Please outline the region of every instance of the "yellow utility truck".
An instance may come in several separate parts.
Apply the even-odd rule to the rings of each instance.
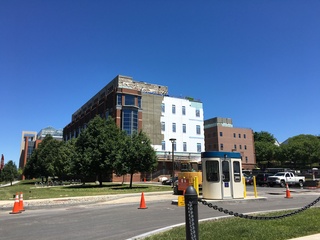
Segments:
[[[174,184],[174,189],[173,187],[174,194],[179,195],[183,194],[185,190],[186,190],[188,186],[193,186],[194,184],[195,177],[197,177],[199,188],[200,190],[202,186],[202,169],[201,160],[200,162],[196,161],[181,161],[180,168],[179,170],[178,168],[178,178],[176,182]]]

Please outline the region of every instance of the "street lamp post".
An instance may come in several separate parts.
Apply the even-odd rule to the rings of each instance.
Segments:
[[[174,187],[174,175],[175,177],[174,168],[174,145],[176,140],[177,139],[173,138],[168,139],[171,141],[172,145],[172,187]]]

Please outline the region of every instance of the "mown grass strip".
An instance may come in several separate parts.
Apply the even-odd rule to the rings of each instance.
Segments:
[[[60,186],[46,187],[48,186],[40,187],[35,185],[36,180],[26,180],[12,186],[4,187],[0,187],[0,200],[7,200],[14,199],[13,195],[14,195],[18,192],[23,192],[24,200],[37,199],[44,199],[53,198],[68,197],[89,196],[93,196],[113,194],[120,194],[135,193],[148,192],[167,191],[171,191],[171,187],[167,186],[160,185],[138,184],[135,183],[131,189],[128,184],[114,183],[104,183],[101,187],[94,183],[86,183],[85,185],[79,184]]]
[[[320,233],[320,207],[314,207],[298,214],[285,218],[273,220],[252,220],[233,217],[231,218],[224,218],[219,220],[209,221],[199,223],[199,239],[204,240],[218,239],[221,240],[263,240],[285,240],[298,237]],[[186,239],[185,228],[184,226],[180,226],[166,232],[158,234],[145,238],[145,240],[182,240]],[[260,216],[278,216],[290,212],[289,210],[284,212],[276,212],[265,214],[260,214]]]

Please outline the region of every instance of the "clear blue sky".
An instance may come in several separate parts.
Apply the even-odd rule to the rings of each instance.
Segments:
[[[21,136],[23,130],[38,131],[49,126],[59,129],[70,123],[72,114],[117,75],[131,76],[136,80],[168,86],[170,96],[190,96],[203,101],[205,119],[216,117],[228,117],[233,119],[234,126],[269,132],[281,142],[290,137],[300,134],[308,134],[319,135],[320,51],[320,1],[273,0],[259,1],[246,0],[206,1],[177,0],[173,1],[125,0],[57,0],[53,1],[33,0],[0,0],[0,89],[1,97],[0,154],[4,154],[6,162],[12,159],[18,164]]]

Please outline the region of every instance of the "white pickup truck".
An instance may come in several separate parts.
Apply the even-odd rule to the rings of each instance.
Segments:
[[[285,187],[287,183],[289,185],[293,185],[297,184],[301,187],[302,187],[305,181],[305,177],[303,176],[296,176],[294,173],[290,172],[279,172],[272,176],[269,176],[267,182],[270,187],[274,186],[275,185],[280,185],[281,187]]]

